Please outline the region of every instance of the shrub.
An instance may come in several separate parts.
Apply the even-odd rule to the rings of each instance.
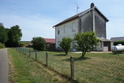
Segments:
[[[82,57],[84,57],[86,53],[87,52],[92,49],[93,49],[93,47],[95,44],[96,46],[99,41],[97,38],[95,33],[93,32],[83,32],[85,33],[81,33],[75,34],[74,40],[75,39],[77,41],[77,45],[78,47],[82,52]]]
[[[46,43],[44,39],[45,38],[39,37],[34,37],[32,41],[30,42],[32,42],[32,46],[34,50],[45,50],[46,48]]]
[[[61,42],[60,43],[61,48],[65,51],[66,55],[68,55],[68,51],[70,50],[72,39],[67,37],[63,37]]]
[[[6,46],[4,44],[0,42],[0,48],[4,48]]]

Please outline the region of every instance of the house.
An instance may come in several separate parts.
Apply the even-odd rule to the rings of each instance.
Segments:
[[[112,37],[110,40],[115,42],[116,41],[124,41],[124,37]]]
[[[59,23],[52,27],[56,28],[55,29],[55,33],[56,45],[56,49],[59,49],[60,47],[59,45],[61,40],[62,40],[63,37],[69,37],[73,39],[75,34],[79,33],[92,31],[96,33],[97,37],[98,38],[100,39],[99,46],[97,46],[95,50],[100,51],[110,51],[111,49],[111,47],[112,45],[110,40],[106,39],[106,22],[110,21],[98,10],[98,8],[92,3],[91,2],[90,8],[86,10],[71,17],[66,19],[63,21]],[[75,46],[76,42],[74,41],[73,40],[71,50],[75,50]]]
[[[46,48],[49,50],[55,50],[55,39],[49,38],[44,38],[44,39],[46,43]]]

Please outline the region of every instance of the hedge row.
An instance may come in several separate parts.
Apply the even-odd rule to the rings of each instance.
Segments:
[[[124,41],[115,41],[114,44],[115,45],[121,44],[124,45]]]

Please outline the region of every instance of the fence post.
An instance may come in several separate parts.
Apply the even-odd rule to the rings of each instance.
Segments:
[[[46,51],[46,66],[48,66],[48,53]]]
[[[37,61],[37,50],[35,50],[35,58]]]
[[[75,78],[74,77],[74,58],[72,57],[70,57],[70,63],[71,75],[71,79]]]

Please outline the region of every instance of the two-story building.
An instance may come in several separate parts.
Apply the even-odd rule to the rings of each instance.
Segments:
[[[91,3],[90,8],[86,10],[71,17],[66,19],[63,21],[59,23],[54,26],[55,30],[56,47],[56,49],[58,49],[61,47],[59,45],[61,40],[62,40],[63,37],[69,37],[73,39],[75,34],[79,33],[92,31],[96,33],[97,38],[101,39],[100,40],[99,44],[96,48],[95,50],[100,51],[110,51],[111,49],[111,41],[107,39],[106,38],[106,22],[108,22],[108,20],[98,9],[93,3]],[[74,45],[75,45],[75,41],[72,42],[72,48],[70,49],[75,50]]]

